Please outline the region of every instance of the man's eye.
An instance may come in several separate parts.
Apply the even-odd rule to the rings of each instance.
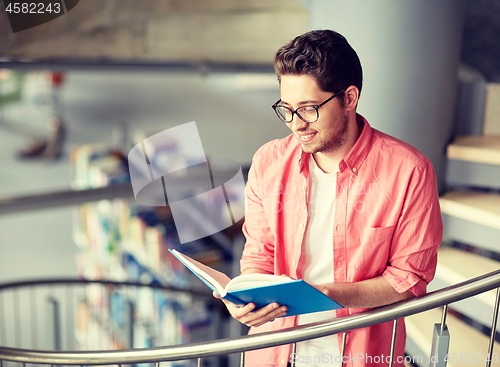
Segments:
[[[299,112],[308,113],[316,113],[316,109],[314,107],[310,106],[305,106],[301,108]]]

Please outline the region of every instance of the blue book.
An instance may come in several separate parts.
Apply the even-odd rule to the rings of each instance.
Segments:
[[[294,280],[288,277],[268,274],[246,274],[238,276],[231,280],[228,276],[172,249],[168,250],[201,280],[221,297],[237,305],[245,305],[251,302],[255,304],[258,309],[276,301],[281,306],[287,306],[288,310],[286,316],[291,316],[343,308],[342,306],[312,286],[302,280]]]

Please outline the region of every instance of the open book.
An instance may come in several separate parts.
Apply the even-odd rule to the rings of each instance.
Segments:
[[[253,302],[258,309],[276,301],[281,306],[287,306],[288,310],[286,316],[291,316],[315,312],[338,309],[343,307],[313,287],[302,280],[294,280],[288,277],[266,274],[246,274],[238,276],[231,280],[228,276],[197,261],[171,248],[170,252],[208,286],[223,298],[238,305],[243,305]]]

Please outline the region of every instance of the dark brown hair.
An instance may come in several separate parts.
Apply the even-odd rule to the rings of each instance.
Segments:
[[[274,63],[274,67],[279,79],[283,75],[297,75],[306,74],[314,77],[320,89],[326,92],[330,92],[335,93],[346,89],[352,85],[356,86],[361,93],[362,81],[362,69],[360,61],[355,51],[341,34],[331,30],[314,30],[299,36],[279,49],[276,54]]]

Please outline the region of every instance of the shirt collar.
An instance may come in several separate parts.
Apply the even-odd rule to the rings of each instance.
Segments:
[[[365,118],[359,114],[356,114],[356,121],[362,128],[362,132],[354,145],[346,156],[341,161],[339,167],[339,171],[342,172],[347,168],[356,175],[357,175],[362,165],[366,158],[371,147],[373,131],[371,127]],[[300,151],[298,163],[300,171],[301,173],[307,166],[310,154],[304,152],[299,148]]]
[[[362,127],[362,131],[359,137],[354,145],[349,152],[340,163],[339,169],[341,173],[345,168],[349,169],[356,175],[357,175],[371,148],[372,142],[373,130],[365,118],[359,114],[356,114],[356,119],[358,124]]]

